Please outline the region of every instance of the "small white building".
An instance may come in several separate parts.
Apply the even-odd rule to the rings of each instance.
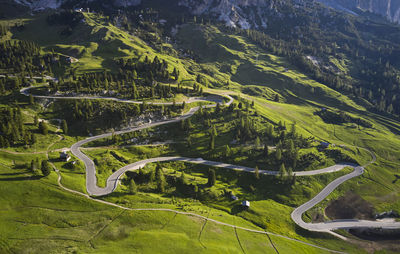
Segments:
[[[242,206],[246,208],[249,208],[250,206],[250,202],[246,200],[242,202]]]
[[[71,159],[71,156],[65,151],[64,151],[60,153],[60,159],[67,162]]]

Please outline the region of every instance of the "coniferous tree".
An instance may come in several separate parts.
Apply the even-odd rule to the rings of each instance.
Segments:
[[[229,146],[230,145],[226,145],[224,151],[224,157],[229,157],[231,154],[231,150]]]
[[[264,153],[265,157],[268,157],[269,155],[269,149],[267,144],[265,144],[264,149]]]
[[[259,170],[258,166],[255,167],[255,171],[254,174],[255,172],[255,177],[257,180],[260,179]]]
[[[156,167],[156,176],[155,176],[157,184],[157,191],[164,194],[165,190],[166,183],[163,171],[161,165],[158,164]]]
[[[260,140],[258,136],[257,135],[255,142],[255,147],[257,150],[260,146],[261,141]]]
[[[48,176],[49,175],[51,171],[51,167],[48,161],[47,160],[43,160],[41,164],[41,169],[42,173],[44,176]]]
[[[34,173],[36,169],[35,162],[34,160],[31,160],[30,167],[31,172]]]
[[[283,179],[287,176],[287,172],[284,164],[282,163],[279,170],[279,176],[281,180],[285,180]]]
[[[67,134],[68,132],[68,128],[66,120],[62,120],[62,129],[64,134]]]
[[[293,171],[291,167],[289,167],[287,171],[287,175],[291,178],[293,177]]]
[[[190,134],[187,138],[187,144],[189,148],[192,146],[192,138]]]
[[[160,193],[164,193],[165,191],[166,182],[163,174],[162,173],[160,177],[158,181],[157,179],[157,191]]]
[[[39,120],[37,115],[35,115],[34,118],[34,125],[37,126],[38,126]]]
[[[137,187],[135,182],[133,178],[132,178],[129,183],[129,193],[132,194],[136,194],[137,192]]]
[[[40,133],[44,135],[47,135],[48,133],[48,126],[46,122],[42,121],[39,124],[38,128]]]
[[[37,142],[37,138],[35,134],[33,132],[31,135],[30,141],[30,145],[32,145],[36,143]]]
[[[187,185],[187,181],[186,176],[184,172],[182,172],[181,175],[180,180],[181,184],[185,185],[186,183]]]
[[[211,135],[210,138],[209,148],[210,150],[214,150],[215,146],[215,139],[214,135]]]
[[[208,183],[207,183],[209,187],[210,187],[214,186],[216,182],[216,178],[215,171],[214,169],[210,169],[208,172]]]
[[[280,148],[280,147],[277,146],[275,155],[276,159],[278,162],[281,161],[282,157],[282,152]]]
[[[34,98],[31,93],[29,96],[29,103],[30,105],[34,105]]]

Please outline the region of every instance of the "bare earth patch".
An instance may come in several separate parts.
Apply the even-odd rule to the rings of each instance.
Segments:
[[[327,216],[332,219],[365,219],[369,220],[374,219],[374,207],[368,202],[362,198],[357,194],[352,193],[348,191],[345,195],[334,201],[330,202],[325,210]]]

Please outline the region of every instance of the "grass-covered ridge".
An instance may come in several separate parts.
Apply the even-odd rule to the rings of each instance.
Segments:
[[[288,60],[265,51],[244,37],[224,30],[220,26],[187,24],[180,26],[175,43],[165,43],[165,49],[161,51],[137,35],[131,34],[113,24],[105,17],[92,13],[82,13],[82,21],[75,26],[70,35],[61,35],[65,27],[58,25],[50,25],[46,22],[47,12],[26,19],[24,29],[12,29],[8,36],[14,40],[23,39],[37,42],[44,54],[54,51],[61,59],[71,56],[79,60],[69,65],[63,62],[52,69],[55,75],[68,81],[85,73],[113,73],[112,80],[116,86],[120,72],[118,60],[144,61],[146,57],[152,60],[156,58],[167,61],[170,74],[175,67],[180,73],[180,80],[159,82],[161,86],[176,88],[191,89],[195,85],[203,88],[205,93],[231,94],[235,99],[234,107],[204,110],[185,122],[101,140],[93,145],[104,147],[82,149],[96,162],[99,185],[115,170],[127,164],[146,158],[175,155],[206,158],[218,161],[278,171],[283,162],[286,168],[309,170],[331,165],[339,161],[330,150],[340,150],[343,158],[365,163],[370,160],[370,153],[350,145],[369,148],[379,157],[377,163],[366,168],[365,174],[344,184],[326,200],[334,200],[350,190],[357,193],[373,204],[376,212],[400,208],[399,183],[394,181],[400,164],[398,148],[400,144],[398,133],[400,126],[398,120],[366,111],[366,103],[338,92],[312,79],[290,64]],[[26,129],[37,131],[32,124],[34,114],[49,121],[50,135],[38,134],[39,144],[35,146],[13,146],[0,152],[2,187],[5,192],[14,192],[11,202],[8,197],[1,200],[4,205],[5,237],[1,241],[5,249],[18,251],[32,244],[32,252],[39,252],[48,247],[56,252],[64,246],[56,241],[63,239],[71,245],[71,251],[97,252],[122,251],[134,248],[144,253],[169,251],[180,252],[230,253],[239,252],[259,253],[273,251],[265,236],[222,227],[190,217],[161,212],[126,212],[94,203],[66,193],[58,189],[55,172],[43,178],[24,170],[35,159],[45,160],[47,151],[69,147],[84,136],[102,133],[126,125],[133,111],[143,115],[173,108],[153,106],[146,109],[103,101],[61,101],[49,102],[38,100],[31,105],[28,98],[18,95],[18,91],[8,91],[1,99],[1,104],[16,103],[23,107]],[[156,183],[139,182],[134,173],[128,174],[116,191],[104,200],[136,208],[162,207],[194,212],[232,224],[266,230],[346,252],[361,251],[354,246],[329,237],[302,231],[290,220],[290,212],[317,193],[329,182],[348,171],[324,176],[297,178],[295,184],[286,186],[277,178],[266,176],[256,180],[252,174],[240,174],[227,170],[216,170],[217,179],[215,187],[206,187],[209,168],[179,163],[166,163],[162,165],[168,184],[165,193],[158,193]],[[59,161],[59,151],[49,152],[49,159],[61,172],[63,186],[85,193],[85,173],[82,163],[72,164],[76,157],[67,163]],[[19,208],[27,206],[66,210],[63,204],[57,203],[64,199],[73,207],[85,207],[87,201],[94,216],[89,219],[84,215],[85,210],[54,214]],[[301,249],[305,253],[320,253],[320,250],[291,241],[270,236],[280,252],[290,253]],[[240,210],[238,202],[232,202],[226,192],[232,191],[242,199],[249,199],[253,206],[248,210]],[[197,185],[198,192],[182,191],[176,183],[182,178],[183,171],[189,184]],[[58,130],[58,123],[50,120],[57,118],[68,119],[69,133]],[[337,145],[345,144],[348,148],[338,147],[321,151],[318,141],[326,141]],[[16,239],[11,221],[19,221],[21,230],[26,234],[20,239]],[[294,140],[298,158],[296,165],[286,157],[291,156],[290,140]],[[131,196],[128,179],[137,181],[138,193]],[[346,73],[346,61],[332,61],[338,69]],[[179,105],[170,117],[175,117],[197,103],[187,105],[182,111]],[[290,138],[293,124],[301,138]],[[187,96],[180,94],[166,101],[184,100]],[[300,148],[299,143],[307,139],[316,141]],[[144,170],[149,174],[157,165],[150,165]],[[281,149],[284,158],[278,159],[277,149]],[[39,214],[37,220],[30,218],[31,214]],[[69,234],[77,234],[76,238],[65,238]],[[155,239],[162,244],[147,244]],[[104,83],[98,86],[98,90],[105,90]],[[274,131],[272,136],[268,135],[269,127]],[[332,114],[318,114],[323,110]],[[317,208],[323,210],[326,203]],[[50,231],[56,236],[47,236]],[[64,138],[58,141],[58,134]],[[21,200],[22,195],[28,202]],[[25,193],[25,188],[32,190]]]

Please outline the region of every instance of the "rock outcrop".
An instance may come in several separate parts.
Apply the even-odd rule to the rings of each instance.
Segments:
[[[359,10],[372,13],[383,16],[392,22],[400,24],[400,0],[316,0],[331,7],[336,9],[343,10],[353,13],[355,11]]]

